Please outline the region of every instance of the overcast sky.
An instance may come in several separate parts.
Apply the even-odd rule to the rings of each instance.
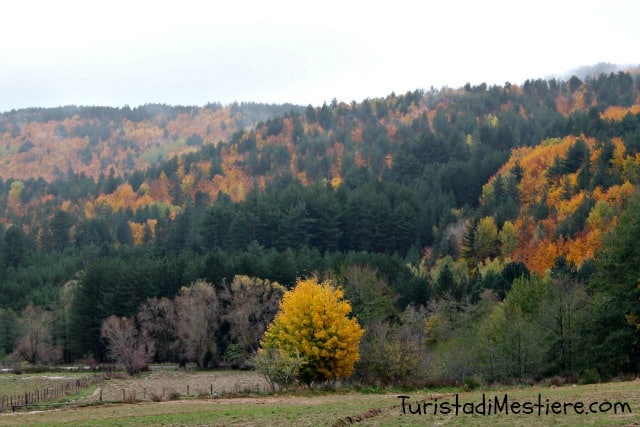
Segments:
[[[640,3],[636,0],[586,0],[486,1],[464,0],[419,1],[393,0],[385,1],[315,0],[281,1],[109,0],[0,0],[0,111],[26,107],[49,107],[72,104],[87,105],[135,106],[150,103],[193,105],[247,101],[320,105],[335,98],[346,102],[413,90],[479,84],[522,83],[525,79],[558,75],[576,67],[603,62],[626,64],[640,64]]]

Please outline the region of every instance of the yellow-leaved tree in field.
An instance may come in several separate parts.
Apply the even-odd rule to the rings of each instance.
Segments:
[[[316,277],[307,279],[299,279],[294,289],[285,293],[280,305],[279,312],[263,336],[258,358],[263,354],[276,352],[286,358],[294,356],[300,359],[297,376],[300,381],[308,383],[347,377],[351,375],[355,364],[359,358],[359,344],[364,331],[360,326],[356,318],[350,318],[351,305],[344,297],[343,290],[335,287],[329,282],[318,283]]]

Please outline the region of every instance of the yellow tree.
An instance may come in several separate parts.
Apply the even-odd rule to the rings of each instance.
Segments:
[[[280,305],[278,314],[265,333],[261,342],[261,352],[277,351],[287,355],[298,355],[303,359],[298,374],[299,379],[308,384],[312,382],[348,377],[352,374],[354,365],[359,359],[359,344],[364,331],[360,326],[357,319],[349,317],[351,307],[340,288],[336,288],[329,282],[318,283],[316,277],[307,279],[299,279],[295,288],[285,293]]]
[[[518,234],[518,230],[514,224],[509,221],[505,221],[498,235],[498,239],[501,245],[501,255],[504,257],[510,257],[517,247],[519,235]]]
[[[496,255],[498,239],[498,229],[493,217],[490,216],[481,218],[476,228],[474,239],[474,250],[478,262],[482,262],[487,258],[492,258]]]

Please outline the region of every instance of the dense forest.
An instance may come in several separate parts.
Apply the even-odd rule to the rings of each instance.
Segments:
[[[102,321],[112,315],[129,317],[155,341],[157,362],[191,361],[203,366],[248,366],[262,333],[275,315],[278,297],[300,277],[317,276],[341,285],[365,331],[354,378],[362,382],[416,384],[472,378],[483,381],[537,379],[555,375],[571,378],[604,378],[639,371],[640,253],[635,243],[640,236],[640,73],[629,71],[566,80],[528,80],[521,85],[479,86],[412,92],[347,104],[334,101],[318,108],[253,104],[195,107],[148,106],[135,108],[73,107],[11,111],[0,116],[0,352],[6,363],[56,363],[107,359],[100,333]],[[196,346],[191,330],[203,330]]]

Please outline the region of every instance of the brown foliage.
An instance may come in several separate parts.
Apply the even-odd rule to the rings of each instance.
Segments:
[[[166,298],[151,298],[144,303],[140,307],[137,315],[137,319],[143,332],[153,339],[156,345],[158,361],[178,361],[179,357],[180,343],[178,339],[176,331],[177,315],[173,301]]]
[[[280,301],[286,289],[276,282],[241,275],[235,277],[231,283],[224,283],[219,296],[225,310],[222,320],[228,322],[230,329],[227,339],[229,344],[236,344],[242,352],[238,360],[230,361],[234,364],[242,364],[248,359],[250,355],[258,349],[260,339],[269,325],[276,315]]]
[[[199,366],[206,367],[215,361],[217,355],[216,334],[220,323],[219,302],[215,288],[210,283],[200,280],[187,287],[183,287],[174,300],[176,315],[176,333],[181,345],[181,359],[195,361]]]
[[[110,316],[102,322],[101,331],[101,336],[106,342],[108,355],[114,361],[122,364],[130,375],[138,373],[148,368],[148,364],[155,353],[155,344],[144,331],[140,332],[135,325],[133,319],[124,317]]]
[[[21,317],[21,327],[22,333],[17,341],[16,351],[24,360],[31,364],[46,363],[55,363],[60,359],[59,351],[53,346],[51,333],[51,329],[53,322],[53,317],[51,313],[40,308],[29,305],[23,311]]]

